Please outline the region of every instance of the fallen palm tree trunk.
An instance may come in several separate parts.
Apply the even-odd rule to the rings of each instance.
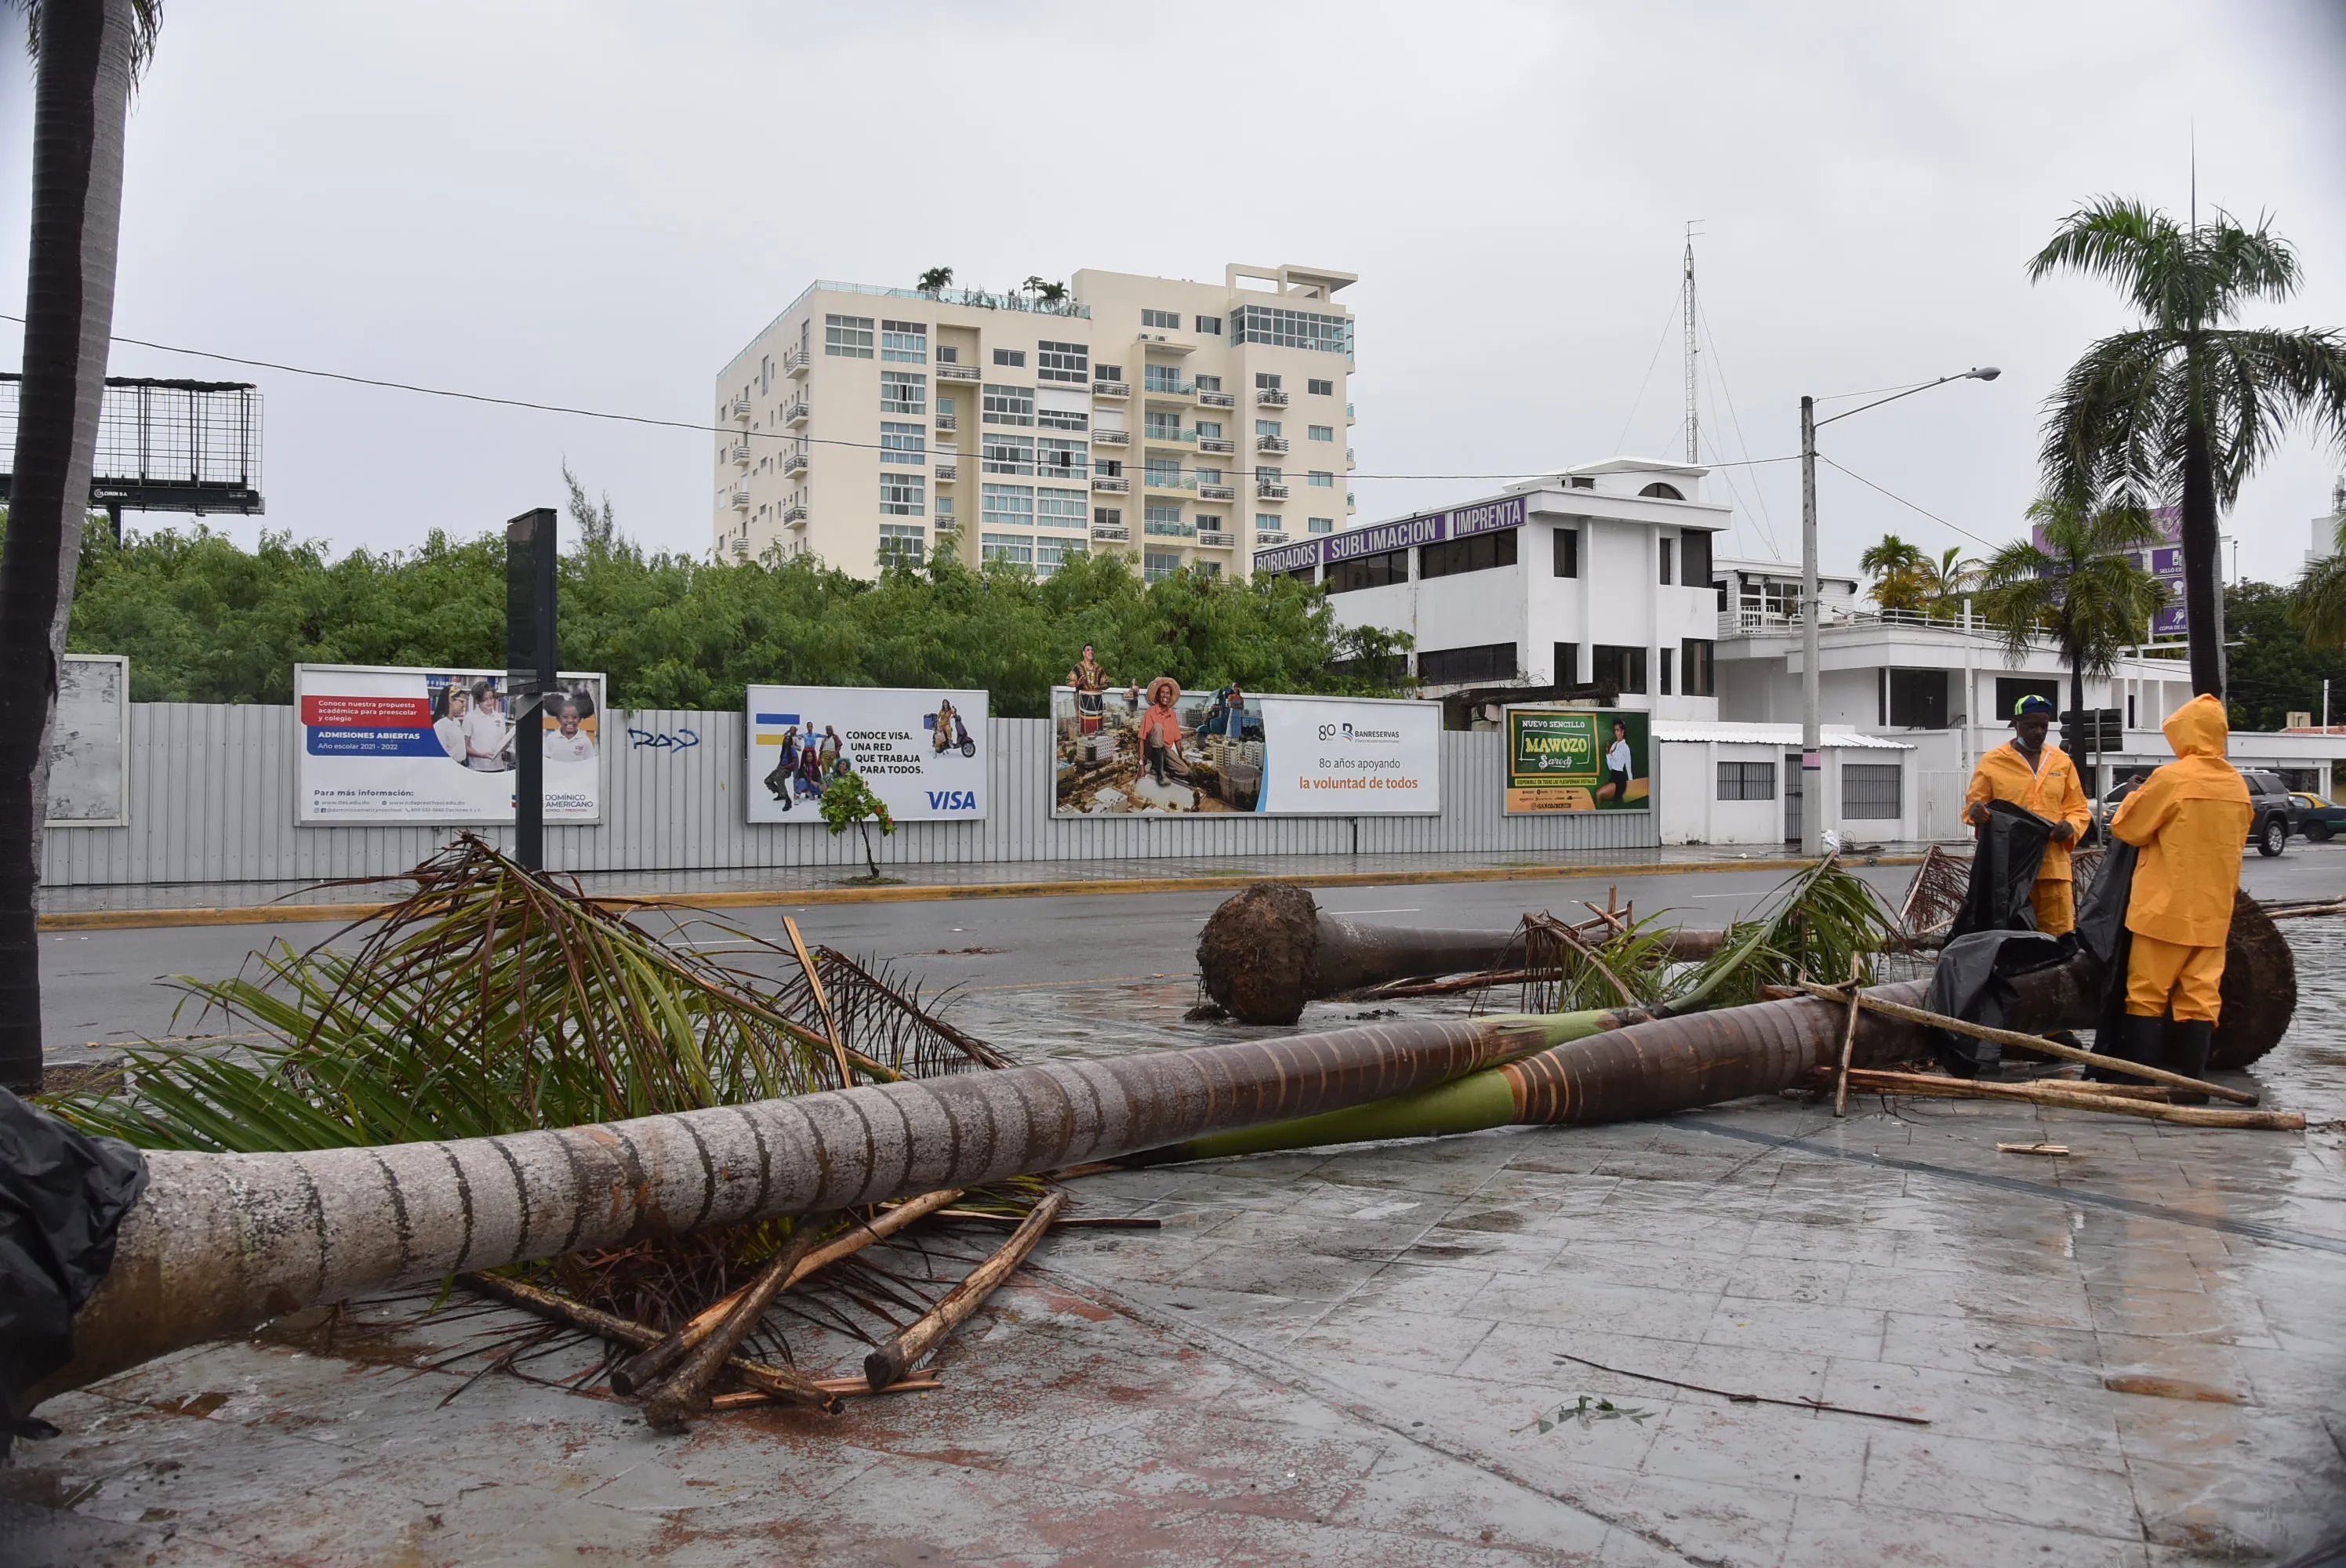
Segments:
[[[1576,1037],[1545,1051],[1394,1098],[1293,1121],[1204,1136],[1127,1156],[1124,1164],[1139,1166],[1393,1138],[1457,1135],[1512,1125],[1583,1125],[1640,1119],[1796,1086],[1813,1070],[1834,1068],[1846,1033],[1854,1063],[1902,1063],[1928,1053],[1921,1025],[1865,1009],[1851,1034],[1845,1001],[1789,999],[1672,1018],[1615,1017],[1616,1025],[1583,1029]],[[2014,978],[2018,1016],[2042,1021],[2042,1027],[2081,1026],[2089,1021],[2093,961],[2082,957],[2066,964]],[[1866,990],[1860,994],[1904,1007],[1920,999],[1924,983],[1910,982]]]
[[[1361,993],[1403,982],[1523,969],[1526,956],[1522,927],[1500,930],[1402,927],[1359,921],[1320,910],[1310,892],[1287,883],[1259,882],[1224,901],[1201,932],[1197,953],[1207,996],[1239,1021],[1251,1023],[1292,1023],[1308,1002]],[[1724,933],[1703,930],[1656,933],[1675,961],[1699,961],[1717,952]],[[1387,991],[1382,994],[1436,994]]]
[[[2122,1095],[2087,1092],[2049,1081],[2012,1084],[1892,1071],[1853,1070],[1849,1076],[1851,1088],[1909,1096],[2016,1101],[2054,1107],[2134,1116],[2198,1126],[2296,1131],[2306,1128],[2303,1114],[2173,1105]]]
[[[302,1307],[518,1262],[782,1217],[838,1210],[1096,1160],[1258,1123],[1288,1120],[1430,1086],[1556,1044],[1569,1023],[1523,1017],[1370,1025],[1286,1038],[912,1080],[615,1122],[461,1140],[259,1154],[148,1153],[150,1184],[121,1225],[113,1269],[75,1318],[76,1360],[35,1390],[43,1398],[184,1346],[235,1333]]]
[[[864,1362],[867,1385],[875,1393],[904,1377],[912,1366],[938,1345],[966,1319],[1028,1255],[1067,1201],[1067,1195],[1062,1191],[1050,1194],[1027,1215],[1010,1237],[926,1313],[866,1356]]]

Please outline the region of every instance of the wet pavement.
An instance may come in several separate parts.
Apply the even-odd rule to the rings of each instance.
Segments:
[[[1735,1103],[1658,1122],[1591,1129],[1534,1129],[1114,1174],[1075,1183],[1085,1214],[1158,1216],[1161,1230],[1059,1232],[944,1352],[942,1390],[854,1402],[839,1417],[740,1411],[672,1439],[648,1434],[627,1406],[434,1359],[510,1319],[473,1309],[418,1322],[413,1300],[369,1307],[334,1346],[291,1329],[171,1357],[46,1407],[63,1436],[26,1445],[0,1481],[0,1562],[13,1563],[2275,1563],[2346,1525],[2346,921],[2288,921],[2303,989],[2296,1028],[2253,1073],[2267,1105],[2307,1113],[2307,1134],[2206,1130],[1988,1102],[1853,1100],[1848,1120],[1783,1097]],[[964,1023],[1029,1054],[1142,1049],[1236,1033],[1181,1023],[1191,984],[1170,977],[972,996]],[[793,1329],[801,1361],[824,1373],[852,1370],[857,1346]],[[522,1369],[550,1382],[586,1365],[574,1346]],[[2063,1160],[1996,1152],[2043,1137],[2072,1149]],[[1875,1414],[1734,1400],[1685,1385]],[[1323,1003],[1304,1026],[1340,1023],[1359,1007]]]

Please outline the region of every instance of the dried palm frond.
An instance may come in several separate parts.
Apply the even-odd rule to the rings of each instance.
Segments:
[[[1661,999],[1674,961],[1671,955],[1675,928],[1659,925],[1658,917],[1594,932],[1544,912],[1525,915],[1519,929],[1525,974],[1520,985],[1520,1007],[1523,1012],[1545,1013],[1648,1005]]]

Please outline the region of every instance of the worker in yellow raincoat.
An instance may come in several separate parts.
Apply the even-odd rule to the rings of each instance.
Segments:
[[[2255,813],[2246,784],[2225,757],[2229,730],[2224,706],[2215,697],[2201,694],[2167,718],[2163,728],[2178,759],[2157,769],[2122,805],[2109,824],[2116,838],[2140,849],[2125,921],[2132,940],[2127,983],[2125,1039],[2100,1047],[2129,1059],[2196,1077],[2204,1075],[2220,1006],[2220,986],[2243,848]]]
[[[1966,820],[1976,827],[1988,821],[1988,801],[2007,800],[2055,823],[2031,896],[2038,931],[2056,935],[2075,930],[2070,847],[2091,822],[2090,811],[2074,764],[2046,736],[2055,710],[2043,697],[2030,696],[2018,699],[2012,722],[2015,738],[1982,755],[1967,790]]]

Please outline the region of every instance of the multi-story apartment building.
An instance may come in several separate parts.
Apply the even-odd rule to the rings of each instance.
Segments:
[[[857,575],[874,575],[883,556],[949,545],[967,563],[1004,559],[1047,575],[1070,555],[1100,549],[1124,552],[1153,579],[1186,565],[1243,575],[1254,549],[1337,529],[1348,514],[1353,317],[1331,297],[1356,278],[1321,268],[1230,266],[1219,284],[1078,270],[1067,288],[1007,295],[816,281],[739,354],[718,377],[714,543],[724,558],[811,555]]]

